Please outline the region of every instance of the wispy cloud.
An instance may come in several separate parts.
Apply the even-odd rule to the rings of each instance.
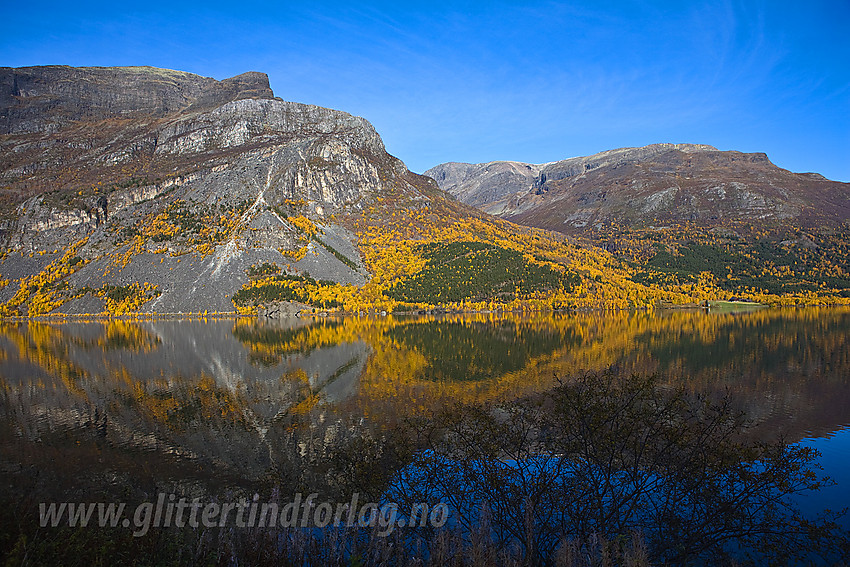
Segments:
[[[251,69],[267,71],[277,94],[283,98],[334,107],[363,115],[375,124],[391,150],[418,171],[447,160],[483,161],[507,157],[540,161],[649,141],[695,141],[815,159],[798,169],[820,170],[837,178],[850,178],[850,159],[821,158],[847,149],[850,96],[850,3],[834,0],[812,0],[804,5],[786,0],[722,0],[673,3],[659,0],[571,1],[454,1],[299,4],[244,0],[237,5],[196,2],[178,5],[155,0],[132,8],[103,2],[68,4],[10,5],[0,27],[0,51],[7,64],[149,64],[173,67],[220,78]]]

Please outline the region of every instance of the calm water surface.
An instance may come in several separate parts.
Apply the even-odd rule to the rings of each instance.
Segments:
[[[0,467],[6,480],[4,502],[52,491],[63,500],[90,500],[134,490],[149,494],[164,489],[190,491],[273,485],[284,478],[309,482],[306,467],[327,478],[334,459],[364,435],[374,436],[406,416],[427,414],[447,403],[509,399],[548,387],[579,372],[604,369],[625,373],[659,373],[666,383],[716,395],[728,392],[752,421],[751,434],[769,439],[780,435],[815,446],[823,453],[824,468],[840,485],[811,498],[808,505],[849,505],[850,415],[850,309],[762,310],[745,313],[666,312],[662,313],[495,315],[263,322],[245,320],[72,323],[0,323]]]

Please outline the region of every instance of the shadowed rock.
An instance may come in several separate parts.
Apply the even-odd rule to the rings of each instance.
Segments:
[[[128,118],[137,117],[160,118],[188,108],[197,109],[212,108],[233,100],[245,98],[274,98],[265,73],[250,72],[222,81],[181,72],[150,67],[101,67],[79,68],[63,66],[40,66],[17,68],[0,68],[0,134],[46,132],[54,132],[76,121],[94,121],[118,117]]]

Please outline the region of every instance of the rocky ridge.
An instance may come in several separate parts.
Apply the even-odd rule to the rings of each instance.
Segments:
[[[486,212],[523,224],[570,233],[614,225],[637,227],[682,223],[711,227],[748,223],[756,225],[788,221],[805,226],[838,224],[850,218],[850,184],[831,181],[815,174],[795,174],[777,167],[764,154],[721,151],[711,146],[691,144],[656,144],[639,148],[625,148],[540,165],[506,161],[477,164],[449,163],[438,165],[424,173],[437,181],[440,187],[462,202],[473,205]]]
[[[250,72],[222,81],[178,71],[148,67],[127,67],[111,68],[103,67],[77,68],[65,66],[41,66],[18,68],[0,68],[0,134],[14,134],[54,132],[77,121],[95,121],[118,117],[160,118],[191,108],[198,110],[220,106],[224,102],[246,98],[274,98],[266,74]]]

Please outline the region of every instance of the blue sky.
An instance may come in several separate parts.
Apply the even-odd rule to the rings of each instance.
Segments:
[[[149,65],[177,69],[221,79],[250,70],[266,71],[277,97],[330,107],[367,117],[382,136],[389,151],[418,173],[443,161],[478,162],[505,159],[541,163],[615,148],[661,142],[691,142],[750,152],[765,151],[776,165],[795,171],[815,171],[837,180],[850,181],[850,1],[712,1],[452,2],[260,2],[254,0],[188,3],[151,1],[121,5],[114,2],[6,3],[0,25],[0,65]]]

